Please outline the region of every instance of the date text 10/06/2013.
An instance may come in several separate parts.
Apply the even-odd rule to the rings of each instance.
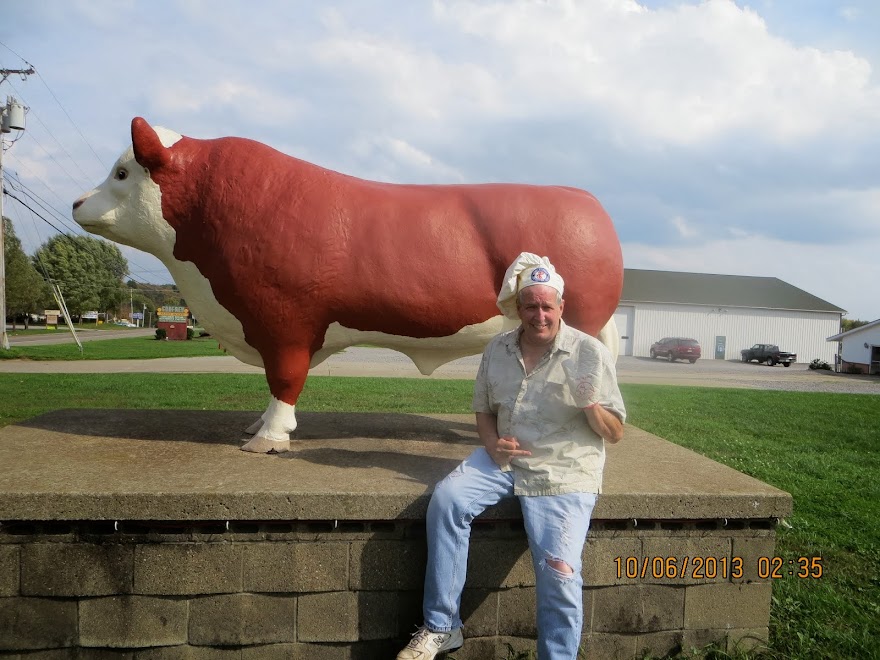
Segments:
[[[753,562],[758,579],[780,579],[786,577],[794,577],[802,579],[820,579],[824,572],[821,557],[801,557],[789,559],[776,556],[762,556],[748,562],[741,557],[685,556],[679,557],[653,557],[617,556],[614,561],[617,579],[690,579],[697,580],[736,579],[743,578],[748,564]]]

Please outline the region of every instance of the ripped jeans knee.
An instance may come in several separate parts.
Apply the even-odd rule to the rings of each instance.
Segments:
[[[572,565],[553,553],[545,552],[544,557],[535,568],[550,576],[558,583],[562,585],[577,581],[580,576]]]
[[[547,567],[559,574],[560,578],[565,579],[571,579],[574,574],[572,567],[562,560],[548,557],[544,561]]]

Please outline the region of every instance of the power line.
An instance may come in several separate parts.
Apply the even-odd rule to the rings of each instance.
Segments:
[[[41,74],[33,65],[6,44],[0,41],[0,46],[2,46],[26,64],[31,74],[36,74],[47,90],[80,136],[88,147],[99,163],[106,170],[108,167],[94,149],[78,126],[67,111]]]
[[[80,165],[67,150],[61,142],[43,121],[37,112],[30,106],[28,113],[29,117],[33,117],[43,128],[48,135],[53,140],[72,163],[83,177],[85,181],[89,181],[90,177],[88,176]],[[58,161],[34,138],[32,132],[27,133],[41,149],[55,162],[59,165],[78,186],[82,185],[82,182],[76,181]],[[8,80],[10,85],[16,93],[26,104],[26,99],[22,93]]]
[[[75,231],[70,226],[66,224],[66,220],[63,216],[60,211],[51,206],[46,206],[43,201],[33,193],[30,188],[23,183],[18,177],[14,180],[10,177],[9,182],[15,190],[19,191],[26,195],[44,210],[52,214],[68,229]]]
[[[64,107],[60,102],[54,93],[45,81],[40,73],[38,71],[36,75],[44,85],[63,112],[82,138],[83,140],[97,160],[105,170],[109,169],[88,141],[85,136]]]
[[[17,190],[16,186],[20,186],[22,193],[26,195],[47,212],[53,214],[64,227],[71,233],[75,235],[87,235],[79,226],[67,223],[66,215],[43,199],[34,191],[21,180],[20,176],[16,174],[13,186],[13,179],[9,181],[13,188]],[[167,272],[163,270],[147,269],[133,259],[126,259],[133,268],[133,269],[140,273],[153,274]]]
[[[4,188],[3,192],[29,210],[33,214],[48,224],[58,232],[59,236],[64,237],[74,242],[76,237],[85,237],[85,235],[73,236],[68,233],[61,230],[46,218],[18,197]],[[83,247],[88,251],[92,251],[90,255],[100,260],[104,259],[104,255],[94,252],[92,246],[88,243],[75,243],[79,247]],[[130,271],[125,273],[137,282],[138,276]],[[144,281],[143,284],[150,284]],[[128,263],[128,258],[125,262]]]
[[[3,189],[3,193],[23,206],[52,227],[61,235],[67,235],[67,232],[59,228],[43,216],[37,212],[30,206],[4,187]]]
[[[43,185],[44,188],[60,203],[67,205],[66,201],[61,199],[57,193],[51,188],[48,185],[39,175],[33,172],[26,162],[21,160],[14,154],[8,154],[17,162],[19,166],[26,170],[30,177],[36,180]],[[20,175],[16,174],[16,175],[20,181]]]

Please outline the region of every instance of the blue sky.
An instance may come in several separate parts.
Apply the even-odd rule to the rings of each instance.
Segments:
[[[426,1],[265,1],[258,4],[223,0],[40,0],[6,11],[0,34],[0,67],[35,67],[39,75],[9,78],[0,88],[29,106],[27,129],[3,157],[6,176],[56,211],[49,219],[63,230],[73,199],[99,183],[128,142],[131,117],[138,116],[195,138],[241,135],[259,140],[287,153],[358,177],[397,182],[450,183],[505,181],[573,185],[594,192],[615,220],[627,267],[777,277],[847,310],[847,317],[874,320],[880,312],[880,3],[780,0],[683,2],[662,0]],[[56,231],[9,198],[4,208],[30,252]],[[170,280],[158,260],[126,247],[135,280],[154,282]]]

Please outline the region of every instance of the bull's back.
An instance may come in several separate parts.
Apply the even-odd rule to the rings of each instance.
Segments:
[[[369,329],[389,331],[394,323],[408,323],[410,332],[450,334],[467,325],[481,322],[499,314],[495,301],[507,267],[522,252],[534,252],[549,258],[566,281],[566,319],[574,326],[595,335],[615,311],[622,285],[622,260],[618,239],[610,219],[595,197],[584,191],[563,187],[502,184],[439,186],[411,186],[365,183],[361,190],[353,190],[347,198],[355,201],[351,218],[352,233],[360,249],[354,264],[353,282],[358,284],[349,291],[348,306],[360,299],[376,299],[377,291],[387,312],[381,319],[356,318],[359,323],[373,325]]]

